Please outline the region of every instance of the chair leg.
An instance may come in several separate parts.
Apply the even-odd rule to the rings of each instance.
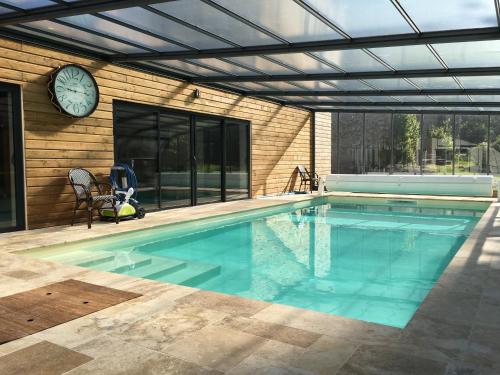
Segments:
[[[88,219],[87,217],[88,223],[88,229],[91,229],[92,223],[92,204],[88,203],[87,202],[88,208],[87,206],[88,215]]]
[[[120,220],[118,215],[118,211],[116,207],[116,202],[113,202],[113,207],[115,219],[115,223],[118,224]]]
[[[78,209],[80,205],[78,201],[75,204],[75,205],[72,218],[71,222],[71,226],[75,225],[74,224],[74,222],[77,210]]]

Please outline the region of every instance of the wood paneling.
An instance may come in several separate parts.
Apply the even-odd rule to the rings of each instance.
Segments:
[[[293,188],[290,183],[293,172],[297,164],[310,165],[311,116],[308,111],[282,106],[266,101],[194,85],[173,79],[40,47],[33,45],[0,38],[0,81],[22,84],[24,112],[28,226],[33,228],[70,223],[71,214],[72,193],[67,184],[67,169],[78,166],[85,167],[104,178],[113,162],[113,143],[112,104],[115,99],[249,120],[252,125],[252,196],[277,193]],[[89,70],[95,77],[100,89],[101,98],[99,106],[91,117],[83,119],[72,119],[59,114],[49,102],[47,91],[48,75],[54,68],[69,63],[80,64]],[[196,87],[200,89],[201,97],[195,100],[191,94]]]

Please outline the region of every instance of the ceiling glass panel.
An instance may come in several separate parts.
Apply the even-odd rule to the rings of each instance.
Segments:
[[[439,102],[470,102],[470,100],[467,95],[442,95],[436,96],[438,95],[434,96],[430,96],[436,101]]]
[[[183,61],[177,60],[165,60],[167,61],[160,60],[159,63],[168,67],[173,67],[180,70],[188,73],[192,73],[203,76],[217,76],[224,75],[224,73],[219,72],[203,67],[188,63]]]
[[[371,36],[414,32],[411,28],[393,5],[388,0],[306,0],[307,3],[322,14],[352,37]]]
[[[473,102],[499,102],[499,106],[500,104],[500,95],[472,95],[470,96]]]
[[[151,12],[143,8],[137,7],[129,8],[116,10],[103,13],[103,14],[121,21],[135,26],[148,31],[177,41],[190,46],[201,49],[231,47],[231,45],[220,41],[216,39],[193,30],[187,27]],[[177,3],[177,7],[181,8]]]
[[[13,26],[8,26],[7,28],[25,33],[29,33],[31,35],[40,37],[61,43],[64,43],[71,46],[76,48],[79,47],[81,48],[82,46],[80,42],[76,41],[72,38],[64,38],[49,34],[45,32],[35,30],[30,28],[30,29],[20,26],[21,27]],[[85,49],[89,51],[96,52],[104,54],[114,54],[117,52],[108,50],[101,48],[85,45]]]
[[[405,96],[398,96],[394,98],[396,98],[400,101],[405,102],[433,102],[433,101],[429,96],[421,95],[409,95]]]
[[[226,60],[235,62],[256,70],[258,70],[268,74],[298,73],[281,65],[268,60],[262,57],[256,56],[241,56],[239,57],[235,57],[227,58]]]
[[[247,0],[243,1],[225,0],[213,0],[218,4],[247,19],[256,24],[269,30],[290,42],[296,42],[318,40],[337,39],[342,37],[338,33],[300,6],[292,0]]]
[[[500,66],[500,40],[496,40],[492,41],[468,42],[457,43],[437,44],[433,45],[433,46],[450,68],[471,67],[485,67]]]
[[[430,51],[425,45],[416,45],[412,46],[387,47],[381,48],[374,48],[369,50],[372,52],[394,68],[398,70],[411,69],[421,69],[442,68],[442,66]]]
[[[60,19],[66,22],[82,27],[91,31],[96,31],[126,41],[160,51],[184,50],[186,49],[165,41],[161,39],[152,37],[148,35],[135,31],[131,29],[97,17],[89,14],[85,15],[81,15],[62,18]],[[75,30],[75,34],[79,34],[80,30]]]
[[[337,88],[331,85],[324,82],[318,81],[294,81],[294,84],[301,87],[302,88],[312,90],[336,90]]]
[[[2,0],[3,3],[18,7],[24,9],[29,9],[48,6],[57,5],[54,2],[46,0]]]
[[[268,88],[272,90],[303,90],[303,88],[287,82],[263,82],[267,87]],[[267,88],[261,88],[264,90]]]
[[[378,89],[387,90],[403,90],[407,89],[409,90],[413,90],[416,88],[403,79],[371,79],[369,80],[364,80],[364,81]]]
[[[336,51],[316,52],[315,54],[319,56],[325,60],[334,64],[347,72],[366,71],[387,71],[388,69],[383,65],[371,57],[365,52],[361,50],[340,50]]]
[[[172,72],[183,75],[187,75],[191,76],[194,75],[198,75],[193,73],[188,73],[188,72],[173,68],[174,67],[167,67],[161,64],[154,62],[147,62],[143,61],[139,63],[142,65],[146,65],[165,71],[165,74],[169,74],[167,73]]]
[[[278,42],[275,39],[249,26],[207,4],[197,0],[183,0],[181,7],[177,1],[152,5],[152,7],[169,14],[182,20],[240,45],[253,45],[274,44]]]
[[[207,58],[203,59],[198,59],[188,60],[190,61],[208,66],[220,70],[222,70],[228,73],[236,75],[240,74],[243,75],[258,75],[260,74],[251,70],[243,68],[243,67],[236,65],[214,58]]]
[[[500,88],[500,76],[465,76],[463,77],[458,77],[458,79],[466,89],[480,88]]]
[[[307,73],[337,72],[337,70],[328,65],[322,63],[316,59],[305,54],[301,53],[292,53],[288,54],[274,54],[270,56],[270,57],[280,61],[288,65]]]
[[[255,90],[269,90],[269,88],[263,84],[252,82],[240,82],[242,83],[227,84],[223,84],[226,86],[230,86],[241,90],[241,89],[250,91]]]
[[[395,97],[389,96],[364,96],[363,98],[371,102],[396,102],[398,101]]]
[[[496,27],[497,25],[494,0],[400,0],[400,3],[421,31],[432,31],[454,29],[458,29],[488,27]]]
[[[11,10],[0,6],[0,14],[12,13],[11,12],[13,11]]]
[[[419,88],[424,89],[460,89],[459,85],[456,82],[452,77],[434,77],[430,78],[412,78],[409,80],[416,84]]]
[[[80,40],[94,45],[100,47],[108,48],[123,53],[142,53],[147,51],[140,48],[119,42],[79,30],[76,33],[74,28],[48,21],[38,21],[25,24],[27,25],[40,30],[58,34],[66,38],[72,39],[76,41]]]
[[[368,90],[373,89],[365,84],[358,80],[329,80],[328,82],[334,85],[338,88],[342,90]]]

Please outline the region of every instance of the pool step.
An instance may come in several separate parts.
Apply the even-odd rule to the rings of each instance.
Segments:
[[[64,254],[60,254],[45,258],[48,260],[61,263],[78,265],[84,267],[90,267],[94,264],[104,263],[111,261],[116,257],[113,253],[102,252],[98,252],[78,251]]]
[[[164,276],[171,274],[187,267],[186,263],[182,261],[173,260],[169,259],[153,259],[151,264],[146,266],[133,269],[123,272],[123,274],[143,278],[151,279],[155,280]]]
[[[221,267],[209,264],[196,262],[186,262],[186,267],[183,269],[168,275],[159,278],[159,280],[165,281],[171,283],[181,285],[191,286],[193,287],[205,282],[219,275],[221,271]]]
[[[141,268],[149,265],[152,263],[152,259],[148,257],[133,255],[127,255],[129,256],[119,257],[115,256],[114,259],[107,262],[102,262],[97,264],[86,262],[84,266],[82,263],[77,265],[84,267],[89,267],[97,270],[110,272],[117,273],[124,273],[131,270]]]

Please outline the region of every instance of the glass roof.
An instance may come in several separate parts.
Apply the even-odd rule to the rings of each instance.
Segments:
[[[309,101],[370,102],[369,108],[386,108],[389,102],[414,102],[416,107],[423,108],[428,103],[443,104],[434,108],[446,108],[446,102],[500,101],[500,57],[500,34],[494,0],[222,0],[189,0],[162,2],[146,5],[140,1],[116,2],[111,2],[99,13],[83,0],[74,9],[74,1],[24,0],[0,0],[0,19],[4,35],[47,45],[52,48],[68,47],[83,54],[87,53],[123,64],[176,75],[201,84],[222,86],[252,95],[252,91],[270,92],[269,98],[277,98],[281,101]],[[22,17],[30,15],[37,7],[67,7],[66,11],[55,18],[46,13],[22,21]],[[350,96],[346,95],[318,96],[313,91],[382,91],[382,95]],[[417,32],[442,31],[446,36],[446,43],[432,34],[423,34],[428,40],[424,45]],[[282,91],[295,91],[297,96],[278,95]],[[403,95],[393,96],[383,91],[396,90]],[[415,95],[417,90],[428,90],[425,95]],[[456,77],[450,76],[447,68],[454,69]],[[476,32],[486,27],[482,36]],[[402,37],[391,38],[396,34],[406,34]]]

